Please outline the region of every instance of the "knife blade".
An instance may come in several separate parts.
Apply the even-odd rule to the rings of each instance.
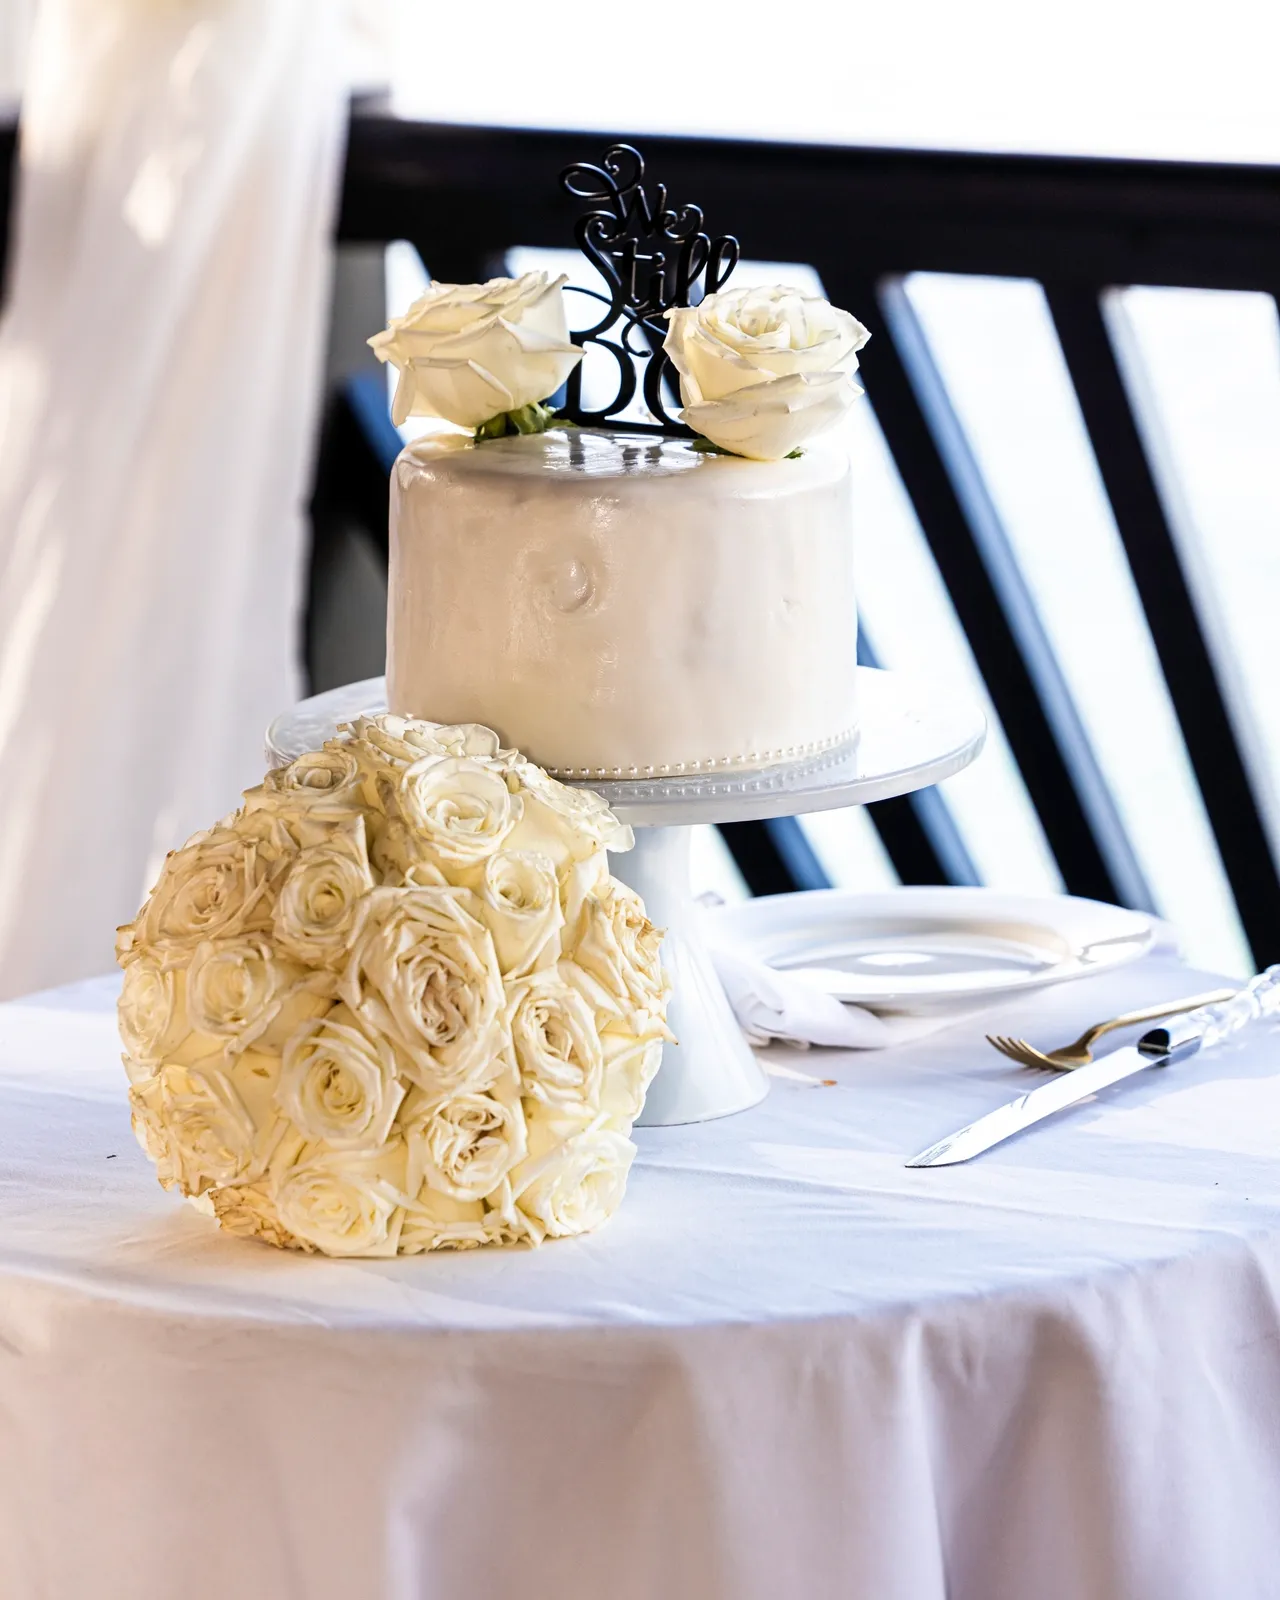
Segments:
[[[1162,1067],[1195,1053],[1200,1047],[1202,1034],[1180,1019],[1145,1033],[1135,1046],[1121,1048],[1084,1067],[1077,1068],[1013,1100],[938,1141],[906,1162],[907,1167],[948,1166],[965,1162],[1056,1113],[1084,1101],[1096,1093],[1149,1068]]]

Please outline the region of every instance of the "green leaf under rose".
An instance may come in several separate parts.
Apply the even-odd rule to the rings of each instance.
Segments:
[[[552,429],[564,429],[575,425],[566,419],[559,419],[556,408],[541,402],[534,402],[511,411],[500,413],[475,427],[473,437],[478,443],[511,435],[537,435]]]

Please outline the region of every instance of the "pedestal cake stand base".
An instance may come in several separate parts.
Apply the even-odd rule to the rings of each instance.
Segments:
[[[752,773],[598,782],[591,784],[636,831],[635,851],[611,858],[611,871],[642,894],[651,920],[667,930],[662,958],[675,983],[669,1022],[680,1043],[667,1045],[639,1124],[652,1126],[702,1121],[746,1109],[763,1099],[769,1081],[745,1041],[714,970],[701,928],[701,911],[692,898],[689,873],[690,828],[699,824],[775,818],[868,803],[925,788],[963,769],[979,754],[987,728],[980,708],[907,675],[862,667],[859,671],[860,729],[852,745],[811,760]],[[383,679],[370,679],[310,698],[275,720],[267,733],[268,759],[281,765],[333,736],[340,722],[386,709]]]

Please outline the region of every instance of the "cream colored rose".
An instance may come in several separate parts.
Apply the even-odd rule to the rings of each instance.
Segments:
[[[622,1199],[636,1147],[622,1134],[603,1126],[603,1118],[585,1125],[553,1119],[531,1119],[529,1126],[530,1156],[511,1174],[511,1193],[536,1242],[545,1236],[572,1236],[596,1229],[614,1213]]]
[[[268,1184],[262,1181],[211,1190],[206,1196],[221,1227],[231,1234],[242,1237],[255,1237],[272,1246],[313,1253],[317,1247],[291,1233],[281,1224]]]
[[[128,1055],[139,1068],[154,1066],[179,1047],[190,1031],[184,1003],[185,975],[182,971],[164,968],[151,959],[141,958],[130,962],[125,971],[117,1012],[120,1035]],[[131,1078],[136,1080],[133,1068],[129,1068]]]
[[[551,280],[544,272],[532,272],[517,279],[499,278],[477,285],[432,284],[403,317],[392,319],[386,330],[367,341],[379,359],[396,367],[399,377],[392,405],[392,420],[399,426],[410,416],[434,416],[471,429],[498,416],[546,399],[562,386],[583,355],[570,341],[563,297],[564,276]]]
[[[375,886],[368,860],[363,819],[357,819],[336,831],[328,841],[300,851],[281,884],[273,915],[273,926],[278,947],[298,960],[316,966],[333,965],[343,961],[360,924],[366,893]]]
[[[398,1080],[394,1049],[384,1036],[369,1037],[357,1024],[348,1008],[339,1006],[324,1017],[310,1022],[295,1032],[286,1045],[274,1097],[278,1106],[307,1140],[324,1141],[334,1149],[374,1150],[385,1144],[406,1090]]]
[[[581,921],[583,907],[587,898],[609,879],[608,860],[603,848],[592,855],[571,864],[562,871],[560,877],[560,895],[567,929],[577,929]]]
[[[322,1014],[332,1004],[332,980],[309,974],[302,965],[277,957],[266,935],[256,934],[207,941],[198,946],[186,975],[186,1008],[193,1030],[229,1042],[238,1050],[260,1041],[268,1048],[279,1046],[297,1026],[310,1017]]]
[[[398,1242],[399,1253],[405,1255],[417,1254],[438,1249],[460,1249],[477,1247],[493,1242],[494,1230],[487,1222],[485,1208],[480,1201],[458,1201],[425,1187],[414,1202],[405,1206]]]
[[[622,853],[634,847],[634,835],[630,827],[619,822],[606,801],[596,791],[565,785],[531,763],[519,759],[512,768],[523,789],[524,817],[508,847],[545,849],[554,855],[558,869],[568,860],[583,860],[602,848]]]
[[[262,1172],[269,1151],[259,1137],[259,1129],[227,1074],[212,1065],[188,1067],[166,1065],[158,1076],[158,1117],[163,1124],[169,1155],[184,1193],[199,1195],[212,1186],[252,1180]]]
[[[261,788],[274,795],[294,797],[320,808],[358,804],[363,800],[363,775],[358,762],[350,750],[338,740],[329,740],[321,750],[305,753],[284,767],[269,771]]]
[[[369,910],[339,988],[343,998],[368,1031],[387,1035],[402,1051],[401,1072],[431,1096],[443,1096],[485,1086],[498,1072],[503,1041],[503,985],[490,933],[469,908],[477,903],[468,891],[436,888],[383,888],[371,891]]]
[[[168,957],[192,949],[204,939],[237,935],[247,929],[267,926],[274,878],[280,870],[254,840],[243,838],[227,827],[219,827],[190,841],[184,848],[169,854],[151,896],[133,925],[129,958],[140,953],[159,953]]]
[[[669,325],[664,347],[680,376],[681,421],[728,452],[763,460],[778,460],[838,422],[861,391],[850,375],[858,368],[857,354],[870,335],[856,319],[822,299],[788,287],[729,290],[706,296],[696,307],[674,308],[666,313]]]
[[[504,763],[514,758],[514,752],[503,750],[498,735],[491,729],[479,723],[433,725],[432,736],[444,751],[453,757]]]
[[[600,1107],[608,1116],[610,1126],[629,1128],[643,1109],[646,1093],[661,1064],[664,1037],[658,1035],[642,1038],[607,1032],[601,1038],[604,1061]]]
[[[372,864],[381,885],[394,887],[448,887],[448,879],[436,860],[432,847],[417,833],[398,818],[389,818],[378,829],[370,854]]]
[[[403,1194],[382,1174],[383,1158],[329,1150],[292,1165],[277,1178],[273,1193],[275,1213],[279,1226],[322,1253],[337,1257],[361,1256],[388,1257],[396,1255]]]
[[[132,1130],[141,1148],[156,1167],[158,1180],[165,1189],[173,1188],[180,1183],[181,1171],[176,1151],[161,1113],[161,1088],[157,1076],[147,1081],[135,1081],[129,1091]]]
[[[416,1194],[424,1187],[458,1201],[482,1201],[526,1155],[525,1121],[514,1082],[509,1087],[458,1094],[434,1105],[426,1103],[404,1120],[403,1131],[408,1152],[406,1188]]]
[[[558,878],[550,858],[539,852],[500,851],[487,858],[478,891],[482,918],[492,934],[500,969],[505,979],[521,976],[543,964],[554,963],[559,951],[559,937],[564,921]]]
[[[616,880],[605,878],[584,901],[569,959],[561,963],[561,974],[580,991],[597,1012],[614,1016],[638,1036],[661,1031],[669,985],[660,963],[661,932],[648,921],[641,898]]]
[[[591,1005],[552,968],[508,985],[508,1017],[524,1094],[551,1107],[564,1110],[595,1113],[599,1105],[604,1064],[601,1042]]]
[[[388,713],[359,717],[349,725],[351,740],[344,746],[365,771],[377,772],[386,768],[397,769],[411,765],[427,755],[446,755],[452,753],[434,737],[438,724]]]
[[[521,796],[511,792],[502,773],[468,758],[427,756],[402,771],[397,782],[396,800],[400,816],[431,848],[442,866],[463,869],[477,865],[501,845],[523,813]]]

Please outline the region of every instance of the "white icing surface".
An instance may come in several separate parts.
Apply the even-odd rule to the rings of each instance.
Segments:
[[[441,721],[482,721],[545,767],[605,776],[757,767],[844,742],[855,727],[856,615],[848,464],[839,450],[818,444],[798,459],[764,463],[699,453],[682,441],[582,429],[473,444],[460,436],[424,438],[402,452],[392,477],[388,697],[391,710]]]

